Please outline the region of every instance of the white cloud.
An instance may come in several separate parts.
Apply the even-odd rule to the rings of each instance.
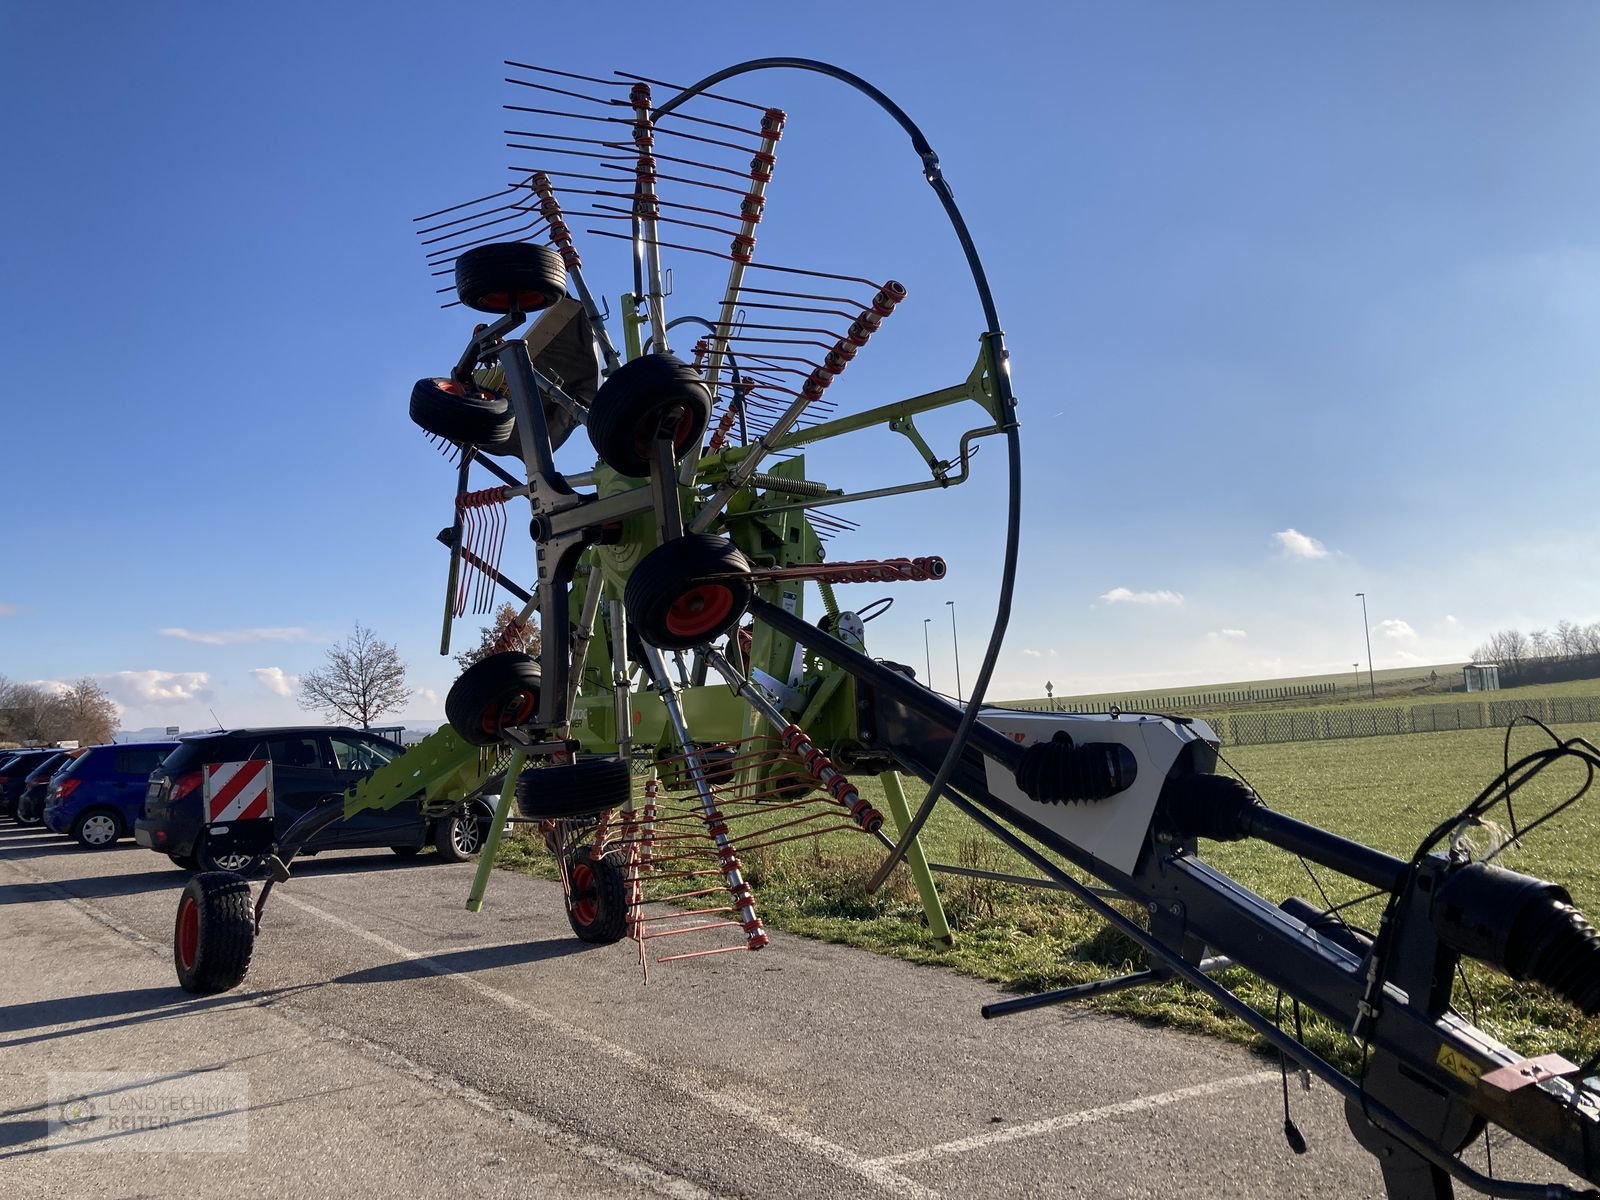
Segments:
[[[141,671],[124,671],[93,676],[105,689],[112,699],[125,706],[172,704],[209,699],[212,693],[207,672],[173,672],[157,670]]]
[[[1100,599],[1108,604],[1127,603],[1141,605],[1181,605],[1184,601],[1183,594],[1169,590],[1141,591],[1137,592],[1125,587],[1117,587],[1101,595]]]
[[[214,631],[194,631],[179,627],[170,627],[159,630],[162,636],[208,645],[223,646],[263,642],[300,642],[312,640],[306,629],[299,627],[260,628]]]
[[[1027,648],[1022,650],[1022,654],[1028,657],[1035,658],[1042,658],[1043,656],[1041,652],[1035,649]]]
[[[1214,640],[1244,640],[1248,636],[1246,630],[1230,628],[1226,628],[1208,633],[1207,637]]]
[[[1453,614],[1446,614],[1442,622],[1448,627],[1454,627],[1458,624],[1458,620]]]
[[[1330,552],[1320,541],[1293,528],[1274,533],[1273,537],[1285,557],[1304,559],[1319,559],[1328,556]]]
[[[40,688],[57,695],[64,695],[71,690],[71,686],[61,680],[29,680],[27,686]]]
[[[250,674],[269,691],[281,697],[292,696],[300,681],[300,676],[286,675],[279,666],[251,669]]]
[[[1379,622],[1378,629],[1383,636],[1396,640],[1408,640],[1415,639],[1417,635],[1413,629],[1406,621],[1397,619],[1386,619]]]
[[[434,706],[440,705],[440,696],[436,690],[424,687],[415,689],[413,694]]]

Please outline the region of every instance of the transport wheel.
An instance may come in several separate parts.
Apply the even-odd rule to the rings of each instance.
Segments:
[[[95,809],[81,814],[72,825],[71,835],[79,844],[87,848],[96,849],[114,844],[123,834],[122,822],[116,813],[108,809]]]
[[[630,575],[623,592],[627,619],[643,640],[663,649],[688,649],[726,634],[738,624],[754,593],[747,576],[751,566],[741,551],[729,541],[707,534],[688,534],[660,545],[642,558]]]
[[[252,953],[255,933],[254,916],[250,886],[244,878],[231,872],[207,872],[191,877],[180,896],[174,932],[174,961],[180,985],[187,991],[200,994],[222,993],[239,985],[246,977]]]
[[[585,758],[574,762],[529,768],[522,773],[516,785],[516,802],[522,816],[537,820],[564,819],[588,816],[626,805],[632,794],[632,774],[626,761],[614,758]]]
[[[493,243],[464,251],[455,259],[455,282],[458,299],[467,307],[484,313],[505,314],[513,308],[525,313],[540,311],[566,294],[566,268],[559,254],[547,246],[525,243]]]
[[[613,944],[628,934],[628,889],[622,855],[615,850],[596,859],[591,845],[584,845],[574,851],[568,863],[569,893],[567,900],[567,917],[575,935],[582,941],[598,944]]]
[[[208,836],[203,834],[192,855],[197,867],[203,872],[222,872],[248,876],[258,873],[264,862],[264,855],[252,855],[234,851],[220,851],[213,849]]]
[[[675,462],[701,442],[710,413],[710,392],[696,370],[670,354],[646,354],[623,365],[598,388],[586,422],[591,440],[601,461],[625,476],[640,477],[648,475],[650,447],[660,429],[670,434]]]
[[[540,672],[536,660],[521,651],[505,651],[490,656],[468,667],[450,688],[445,701],[446,716],[453,729],[469,744],[484,746],[499,743],[502,728],[523,724],[535,715],[539,701]]]
[[[441,860],[456,863],[472,861],[482,848],[485,838],[485,824],[479,812],[467,809],[436,822],[434,843]]]
[[[509,404],[505,398],[472,385],[445,378],[424,378],[414,385],[410,403],[410,419],[428,433],[451,442],[488,446],[507,442],[515,428]]]

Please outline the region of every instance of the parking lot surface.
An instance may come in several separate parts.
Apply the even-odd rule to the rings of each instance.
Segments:
[[[497,872],[482,914],[463,909],[472,868],[363,852],[319,855],[274,893],[246,986],[228,995],[198,999],[175,986],[169,943],[182,871],[131,844],[95,853],[34,829],[0,826],[0,1174],[6,1197],[233,1196],[279,1189],[315,1196],[852,1197],[1363,1197],[1383,1194],[1375,1164],[1351,1139],[1331,1092],[1290,1086],[1295,1119],[1312,1148],[1300,1157],[1286,1147],[1277,1064],[1231,1045],[1062,1007],[986,1023],[977,1014],[993,989],[966,977],[776,933],[769,949],[655,966],[644,983],[632,943],[591,947],[570,936],[555,884]],[[223,1152],[119,1153],[112,1137],[91,1152],[48,1145],[51,1072],[241,1072],[249,1087],[247,1147]]]

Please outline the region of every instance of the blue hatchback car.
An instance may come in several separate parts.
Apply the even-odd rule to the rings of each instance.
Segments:
[[[135,821],[141,816],[149,775],[179,744],[175,741],[97,745],[79,753],[51,778],[43,815],[45,825],[53,831],[69,835],[87,848],[103,848],[132,833]]]

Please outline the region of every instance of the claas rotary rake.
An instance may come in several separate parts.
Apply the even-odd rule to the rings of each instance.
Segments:
[[[1149,712],[1088,716],[1015,712],[983,703],[1008,617],[1019,542],[1020,446],[1004,338],[980,260],[931,145],[902,109],[857,76],[811,59],[769,59],[736,65],[683,90],[627,73],[603,79],[511,62],[518,98],[511,185],[419,218],[416,227],[446,302],[485,314],[450,373],[416,383],[410,416],[457,464],[442,653],[457,617],[486,612],[502,591],[522,605],[498,649],[464,671],[446,699],[449,726],[283,837],[259,894],[226,873],[197,876],[180,907],[176,956],[186,987],[218,991],[241,982],[267,897],[310,832],[340,815],[418,795],[434,806],[506,769],[496,822],[467,901],[481,906],[500,826],[510,817],[535,823],[556,860],[573,932],[590,943],[636,939],[641,964],[765,946],[768,938],[739,854],[844,828],[878,840],[888,853],[872,885],[903,863],[917,879],[933,937],[949,937],[916,835],[935,804],[948,801],[1037,869],[1037,877],[996,876],[1068,892],[1141,947],[1152,965],[1116,979],[989,1005],[990,1018],[1157,980],[1183,979],[1344,1097],[1353,1134],[1378,1156],[1391,1197],[1449,1197],[1453,1179],[1498,1196],[1578,1196],[1565,1184],[1492,1180],[1460,1155],[1493,1122],[1591,1182],[1600,1178],[1600,1095],[1558,1054],[1529,1059],[1465,1021],[1450,1003],[1458,962],[1468,957],[1545,987],[1590,1015],[1600,1010],[1600,941],[1561,888],[1473,858],[1448,832],[1562,758],[1600,765],[1594,748],[1576,738],[1518,762],[1404,861],[1271,811],[1241,781],[1216,773],[1218,740],[1202,722]],[[900,281],[763,261],[756,252],[787,119],[783,111],[714,92],[728,79],[768,69],[817,72],[856,88],[903,129],[968,261],[983,321],[975,363],[945,387],[886,403],[845,404],[851,368],[915,298]],[[842,585],[934,582],[946,574],[937,554],[833,562],[825,543],[856,528],[842,506],[965,483],[980,438],[1006,444],[1008,509],[995,624],[969,704],[954,702],[867,652],[866,626],[890,598],[851,608],[837,594]],[[1272,905],[1201,861],[1201,841],[1253,838],[1366,884],[1388,899],[1375,933],[1300,899]],[[1348,1031],[1366,1065],[1352,1078],[1212,978],[1222,964],[1243,967]],[[816,477],[806,458],[837,439],[876,427],[903,436],[919,466],[905,480],[844,487]],[[584,236],[626,241],[634,270],[616,328],[584,276],[574,202],[586,203]],[[724,271],[704,310],[668,319],[671,257]],[[916,423],[945,408],[972,414],[952,459],[938,456]],[[526,518],[538,568],[526,587],[504,568],[505,540]],[[557,469],[555,453],[582,428],[596,456],[580,472]],[[892,824],[851,783],[866,774],[882,779]],[[899,773],[927,782],[927,800],[911,815]],[[535,619],[541,636],[537,656],[512,648]]]

